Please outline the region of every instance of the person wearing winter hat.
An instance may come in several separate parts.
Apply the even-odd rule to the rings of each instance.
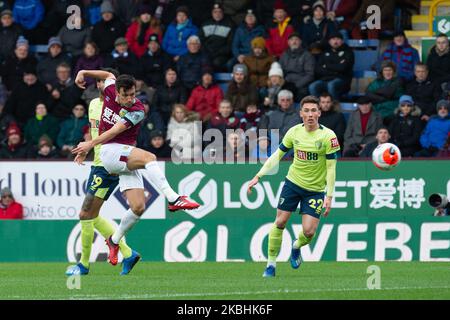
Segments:
[[[100,11],[101,15],[105,14],[106,13],[114,14],[114,9],[110,1],[111,0],[104,0],[101,5],[100,7]]]
[[[6,131],[6,140],[1,142],[0,149],[0,159],[26,159],[28,155],[29,149],[27,145],[23,140],[21,131],[17,124],[13,122],[9,126]]]
[[[125,35],[126,40],[127,39],[130,51],[132,52],[139,58],[143,56],[147,50],[148,40],[151,34],[157,34],[160,42],[162,39],[162,31],[159,20],[153,17],[156,6],[147,4],[142,4],[139,8],[138,15],[129,27]]]
[[[301,100],[304,97],[308,95],[308,86],[314,79],[315,73],[314,75],[316,61],[312,54],[308,51],[302,48],[302,39],[300,33],[294,32],[288,37],[288,49],[284,52],[279,61],[284,72],[286,81],[293,83],[296,88],[293,92],[295,92],[295,98],[297,102]]]
[[[437,102],[437,115],[431,117],[428,122],[420,138],[420,143],[423,149],[414,156],[423,157],[433,157],[437,155],[439,151],[443,148],[446,143],[448,135],[450,132],[450,118],[449,114],[450,106],[450,102],[447,100],[441,100]]]
[[[265,46],[265,41],[263,37],[255,37],[251,42],[252,50],[252,54],[244,58],[244,64],[247,66],[251,83],[259,89],[266,87],[268,78],[267,74],[270,69],[271,65],[274,61],[273,57],[268,55]]]
[[[155,88],[164,84],[164,73],[169,67],[173,66],[173,61],[169,55],[161,48],[159,38],[157,34],[153,34],[149,36],[148,49],[144,55],[140,58],[142,69],[143,79],[148,86]]]
[[[258,91],[256,87],[249,81],[248,74],[248,67],[244,64],[237,64],[233,67],[232,80],[228,86],[225,96],[226,100],[230,101],[235,111],[238,112],[238,115],[244,113],[245,109],[248,104],[254,104],[258,102]]]
[[[294,93],[294,101],[297,100],[295,96],[296,88],[294,84],[285,80],[283,71],[279,62],[273,62],[268,73],[267,87],[260,91],[260,96],[263,100],[263,104],[266,110],[275,110],[279,107],[278,102],[278,96],[279,92],[283,90],[287,90]]]
[[[322,1],[317,1],[313,6],[313,13],[312,18],[305,23],[302,28],[302,34],[303,46],[316,56],[327,46],[327,41],[329,34],[337,30],[334,22],[330,20],[326,17],[326,9]]]
[[[0,63],[2,63],[14,50],[17,40],[22,33],[22,28],[14,21],[12,11],[8,9],[4,9],[6,10],[1,11],[0,18],[1,25],[0,42],[2,45],[0,48]]]
[[[1,199],[0,204],[0,220],[11,219],[23,219],[23,208],[22,204],[18,203],[15,199],[11,190],[9,187],[3,187],[0,192]]]
[[[288,38],[295,30],[291,23],[291,17],[288,16],[285,6],[282,0],[276,0],[274,7],[274,19],[272,24],[268,28],[268,35],[266,45],[269,54],[279,58],[288,47]]]

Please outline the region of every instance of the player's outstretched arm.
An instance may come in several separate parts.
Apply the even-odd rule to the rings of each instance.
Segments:
[[[128,129],[128,128],[122,121],[118,121],[113,127],[108,130],[104,132],[96,138],[92,140],[83,142],[80,142],[77,147],[72,150],[72,154],[76,154],[84,152],[87,153],[94,147],[99,144],[105,143],[106,142],[110,140],[122,132]]]
[[[326,196],[325,200],[324,205],[325,210],[323,216],[328,216],[329,212],[330,212],[335,184],[336,176],[336,168],[337,160],[333,159],[327,159],[326,162],[327,173],[326,177],[327,185]]]
[[[266,161],[263,166],[253,179],[249,182],[247,191],[250,195],[251,192],[253,187],[258,183],[260,178],[264,176],[277,166],[278,166],[279,162],[286,152],[282,151],[281,149],[277,149],[276,152],[271,155]]]
[[[107,71],[101,70],[80,70],[77,74],[75,81],[75,84],[80,87],[80,88],[85,89],[86,82],[85,81],[85,77],[90,77],[96,79],[104,80],[109,79],[115,79],[115,75]]]

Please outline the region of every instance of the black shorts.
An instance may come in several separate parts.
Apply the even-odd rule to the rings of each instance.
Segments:
[[[295,212],[300,202],[300,213],[309,215],[319,219],[321,214],[324,202],[325,192],[310,191],[302,188],[290,181],[291,180],[286,179],[280,196],[279,203],[277,208],[281,210],[291,212]]]
[[[119,175],[112,175],[108,173],[104,167],[100,166],[92,166],[89,178],[87,184],[87,193],[91,194],[106,201],[110,196],[117,186],[119,182]]]

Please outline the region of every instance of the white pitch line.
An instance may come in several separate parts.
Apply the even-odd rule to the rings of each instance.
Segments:
[[[450,289],[450,287],[444,286],[437,287],[397,287],[385,288],[370,290],[366,288],[352,288],[330,289],[316,289],[306,290],[292,289],[294,290],[287,289],[260,291],[244,291],[207,293],[186,293],[164,294],[151,294],[129,295],[123,295],[113,299],[151,299],[166,298],[189,297],[200,297],[223,296],[259,295],[266,294],[273,294],[282,293],[286,294],[295,293],[309,293],[332,292],[340,292],[361,291],[374,292],[394,290],[417,290],[440,289]],[[111,299],[111,297],[96,295],[81,295],[72,297],[69,299],[98,299],[100,300]]]

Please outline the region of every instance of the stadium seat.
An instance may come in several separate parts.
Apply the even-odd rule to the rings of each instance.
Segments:
[[[215,73],[213,76],[216,83],[217,83],[224,93],[227,91],[228,86],[228,82],[231,81],[232,77],[231,78],[231,73]]]

